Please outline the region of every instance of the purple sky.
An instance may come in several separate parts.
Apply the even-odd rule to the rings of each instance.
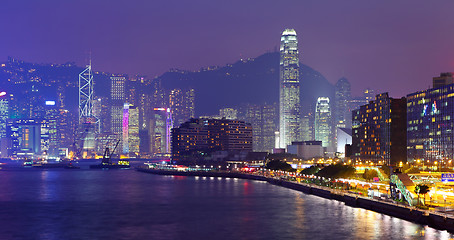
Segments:
[[[0,5],[0,61],[5,61],[9,55],[26,61],[41,63],[61,63],[72,61],[84,66],[87,53],[91,50],[94,70],[118,73],[159,75],[171,68],[194,70],[204,66],[232,63],[241,58],[255,57],[273,49],[279,44],[280,32],[285,28],[296,28],[298,35],[302,62],[321,72],[331,83],[344,75],[352,84],[353,93],[357,95],[366,87],[390,92],[392,97],[400,97],[408,93],[424,89],[431,85],[431,78],[441,72],[454,71],[454,0],[383,0],[377,1],[351,0],[231,0],[227,1],[205,0],[134,0],[130,1],[100,0],[81,0],[77,1],[61,0],[3,0]]]

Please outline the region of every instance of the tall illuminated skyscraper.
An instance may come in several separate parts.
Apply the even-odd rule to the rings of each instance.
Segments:
[[[7,121],[9,117],[9,102],[7,97],[5,96],[0,96],[0,138],[5,138],[6,136],[6,131]]]
[[[285,29],[282,34],[280,45],[280,105],[279,109],[280,141],[280,147],[285,148],[293,142],[291,141],[299,141],[300,125],[300,104],[299,93],[300,95],[299,86],[299,67],[298,44],[296,31],[293,29]]]
[[[122,135],[122,125],[123,109],[125,101],[125,87],[126,77],[122,76],[110,76],[111,82],[111,131],[113,134]]]
[[[122,128],[123,149],[123,153],[127,154],[130,153],[138,153],[140,144],[139,131],[139,110],[137,107],[125,102],[123,111]]]

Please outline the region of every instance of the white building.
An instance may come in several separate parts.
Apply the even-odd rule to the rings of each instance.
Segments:
[[[345,154],[345,145],[348,144],[352,145],[352,129],[346,128],[337,128],[337,150],[336,152],[343,154]]]
[[[293,142],[292,145],[288,145],[288,153],[295,154],[299,157],[305,160],[315,158],[324,157],[324,152],[321,141],[307,141],[303,142]]]

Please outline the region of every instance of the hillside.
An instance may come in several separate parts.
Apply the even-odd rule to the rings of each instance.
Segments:
[[[196,91],[196,115],[217,114],[219,109],[225,107],[235,107],[243,103],[253,103],[257,104],[278,102],[279,96],[279,52],[273,52],[264,54],[254,59],[243,60],[223,67],[211,67],[194,72],[174,70],[168,72],[157,78],[161,80],[162,86],[167,89],[178,88],[194,88]],[[317,96],[329,96],[331,99],[334,95],[334,86],[326,80],[323,75],[306,65],[300,63],[300,69],[301,99],[304,112],[313,110]]]

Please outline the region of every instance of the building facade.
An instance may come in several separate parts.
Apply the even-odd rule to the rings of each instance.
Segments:
[[[1,97],[0,98],[0,138],[2,138],[6,137],[6,131],[7,121],[9,118],[9,100],[8,102],[7,96],[3,96]]]
[[[253,131],[253,150],[259,152],[271,152],[275,145],[275,133],[276,129],[277,107],[276,105],[270,105],[266,104],[260,105],[255,105],[251,104],[246,107],[246,111],[244,119],[246,122],[251,124]]]
[[[128,154],[138,154],[140,150],[139,148],[140,144],[139,131],[139,109],[135,106],[129,104],[125,102],[123,112],[122,132],[123,148],[123,153]]]
[[[285,29],[281,35],[280,48],[280,86],[279,115],[280,147],[285,148],[294,141],[298,141],[300,137],[300,104],[299,61],[298,43],[296,31],[293,29]]]
[[[150,120],[149,128],[150,140],[150,153],[156,156],[170,153],[171,128],[173,128],[173,124],[171,112],[170,108],[154,108],[152,116]]]
[[[248,152],[252,151],[252,128],[250,124],[237,120],[193,118],[177,127],[172,129],[171,144],[172,160],[177,161],[189,159],[198,159],[202,158],[206,155],[216,151],[227,151]]]
[[[333,134],[332,133],[332,126],[331,128],[332,122],[331,116],[330,99],[327,97],[319,97],[316,104],[315,119],[314,127],[315,129],[315,141],[321,141],[323,147],[330,147],[332,143]]]
[[[352,112],[352,151],[355,159],[361,161],[371,161],[377,164],[384,164],[394,166],[407,161],[406,141],[407,137],[406,132],[406,99],[402,98],[398,99],[390,98],[387,93],[383,93],[376,96],[375,100],[371,101],[367,104]]]
[[[122,123],[123,109],[125,101],[125,87],[126,77],[122,76],[110,76],[111,82],[111,101],[110,106],[111,104],[111,132],[114,134],[122,134]]]
[[[422,161],[431,163],[438,162],[441,164],[445,164],[454,158],[454,84],[444,85],[439,87],[417,92],[407,95],[407,152],[409,161]]]
[[[7,137],[9,140],[8,156],[20,158],[32,158],[41,156],[44,157],[46,156],[52,143],[55,133],[51,131],[53,122],[49,122],[48,120],[24,119],[9,119],[7,127]]]
[[[436,88],[451,84],[453,84],[454,82],[454,74],[450,72],[445,72],[447,73],[441,73],[439,77],[433,77],[433,88]]]
[[[291,146],[290,144],[288,147],[288,152],[292,154],[296,154],[296,155],[304,160],[308,160],[314,158],[323,158],[324,156],[324,152],[323,148],[322,143],[321,141],[304,141],[302,142],[293,142]]]
[[[174,122],[174,126],[178,126],[183,123],[190,119],[195,117],[195,103],[194,105],[195,97],[195,89],[182,90],[184,89],[172,89],[169,94],[169,105]]]
[[[335,88],[335,100],[334,98],[335,112],[334,116],[335,122],[335,126],[342,128],[351,128],[351,112],[349,106],[351,99],[351,86],[349,82],[346,78],[342,78],[337,81]]]
[[[337,147],[336,152],[340,154],[340,156],[345,156],[345,145],[351,145],[352,143],[352,129],[350,128],[339,128],[339,126],[336,130],[337,134]]]
[[[237,114],[238,116],[238,110],[231,108],[223,108],[219,110],[219,116],[222,120],[223,118],[227,119],[232,120],[238,119]]]

